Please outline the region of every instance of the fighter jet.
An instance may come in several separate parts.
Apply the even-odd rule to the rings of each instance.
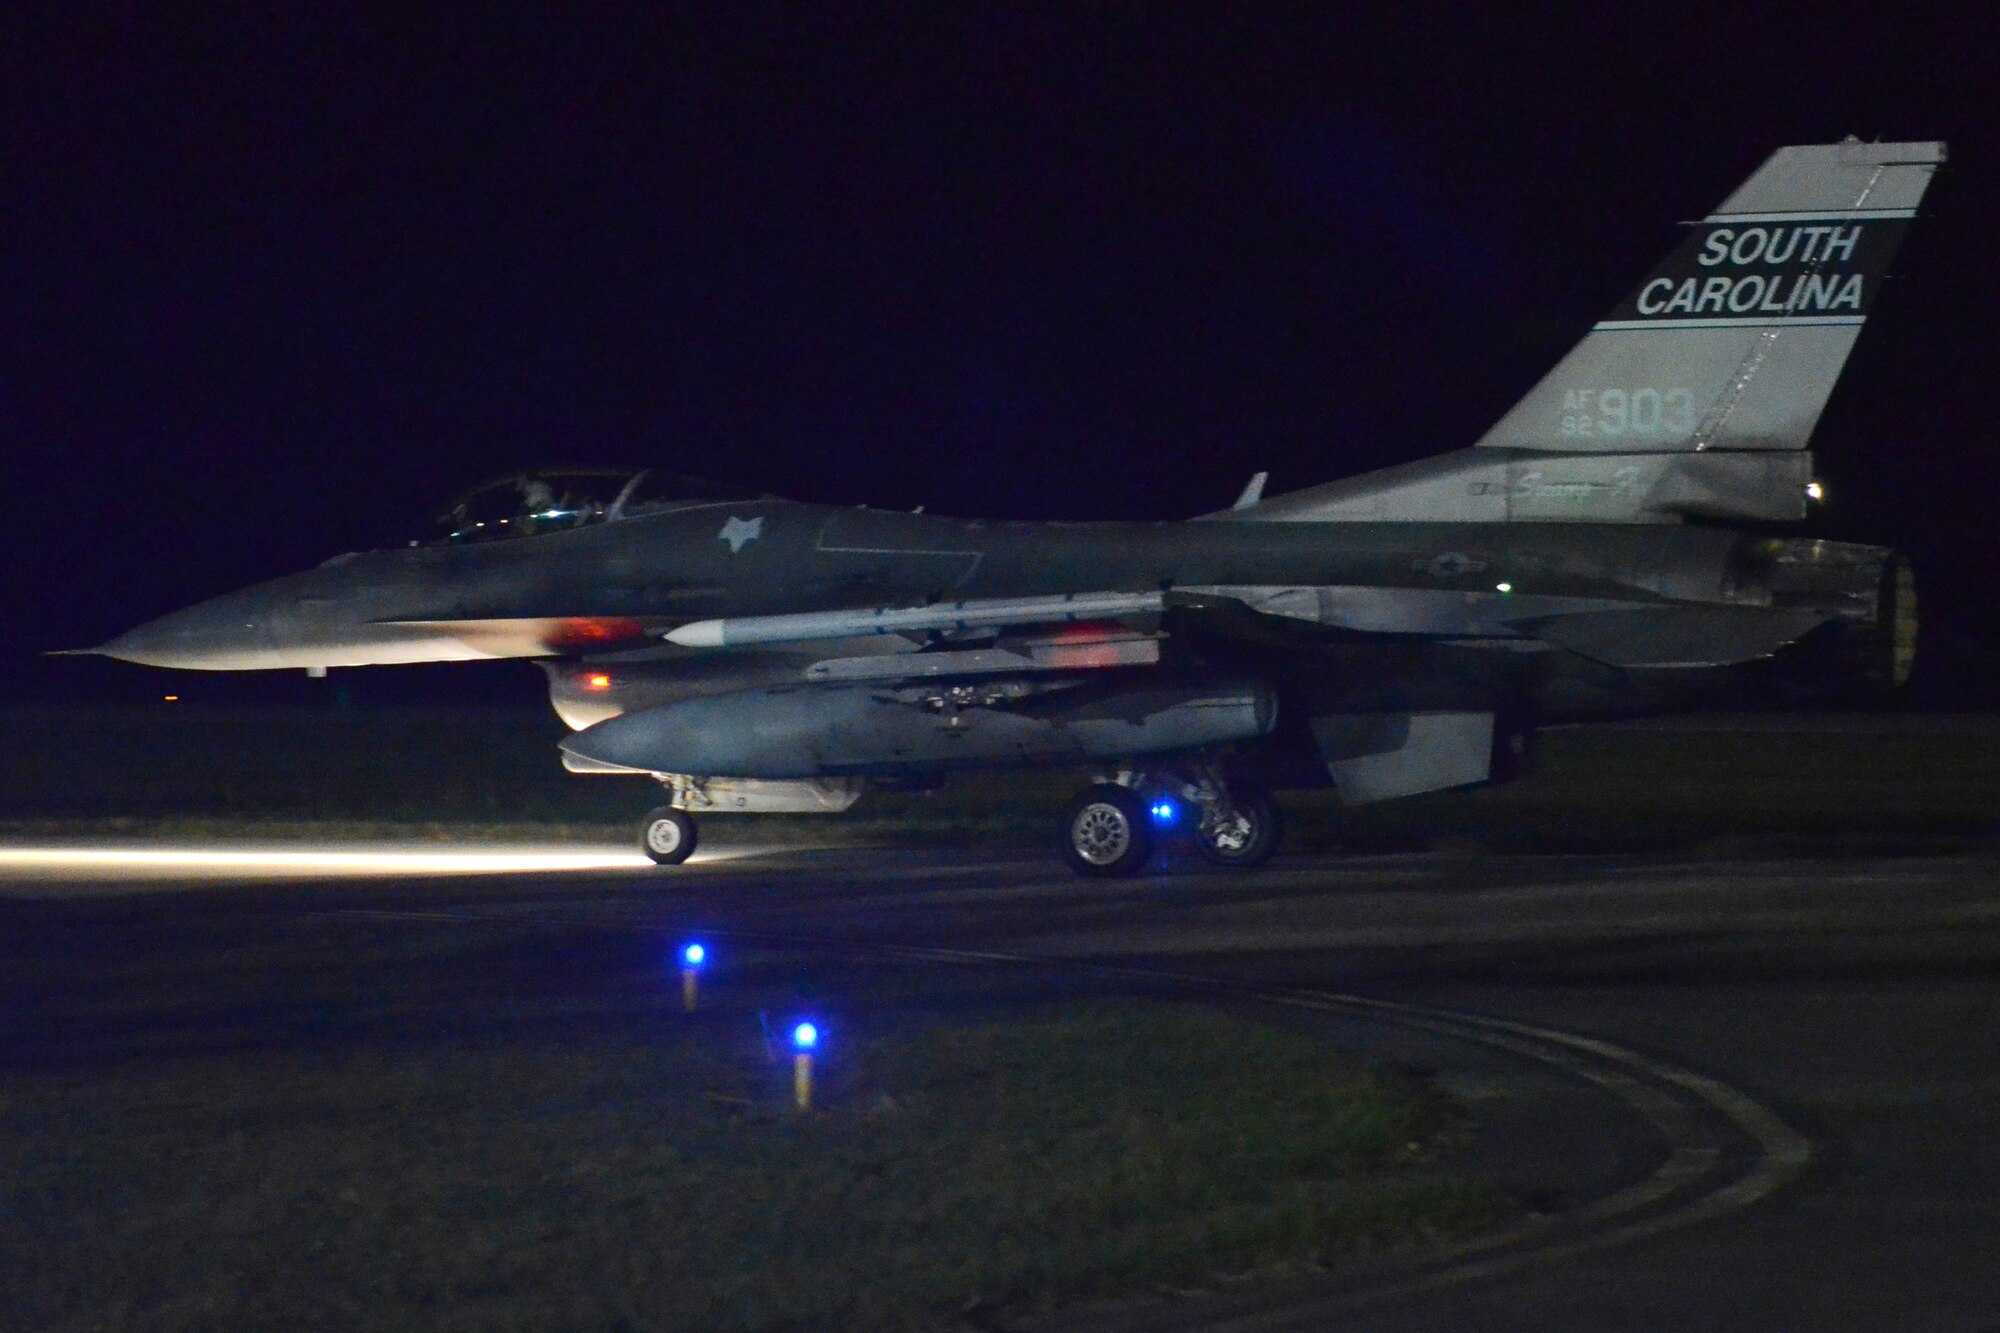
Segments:
[[[1060,853],[1087,876],[1136,874],[1168,832],[1226,868],[1259,865],[1280,843],[1273,789],[1331,785],[1352,805],[1504,779],[1537,727],[1708,704],[1770,677],[1894,687],[1912,665],[1916,605],[1909,563],[1889,549],[1771,533],[1768,526],[1802,520],[1817,489],[1807,442],[1945,149],[1943,143],[1844,143],[1778,149],[1483,437],[1459,451],[1266,499],[1260,473],[1229,510],[1178,523],[1005,523],[809,504],[638,470],[545,470],[501,480],[450,505],[426,541],[350,555],[167,615],[89,652],[155,666],[207,670],[325,669],[476,658],[539,658],[568,736],[562,760],[572,771],[651,774],[666,800],[643,819],[642,847],[662,865],[686,860],[702,812],[843,812],[871,785],[927,786],[958,770],[1058,765],[1095,772],[1055,822]]]

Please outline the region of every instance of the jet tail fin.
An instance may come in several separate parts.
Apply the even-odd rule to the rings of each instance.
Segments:
[[[1804,518],[1813,466],[1806,445],[1946,146],[1940,142],[1848,143],[1780,148],[1729,197],[1470,449],[1284,495],[1216,518],[1261,521],[1390,521],[1670,523],[1688,519],[1779,521]]]
[[[1849,143],[1781,148],[1688,235],[1684,242],[1478,442],[1480,446],[1592,454],[1804,450],[1932,175],[1946,157],[1943,143]]]

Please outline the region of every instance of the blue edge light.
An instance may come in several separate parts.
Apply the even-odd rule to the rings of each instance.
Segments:
[[[817,1045],[819,1034],[817,1027],[811,1022],[801,1022],[794,1027],[792,1035],[794,1047],[801,1052],[810,1051]]]
[[[1154,823],[1164,826],[1173,824],[1176,820],[1179,812],[1176,806],[1171,800],[1155,800],[1150,809],[1151,817]]]
[[[683,966],[690,969],[699,967],[705,960],[705,947],[699,943],[690,943],[683,948],[681,955]]]

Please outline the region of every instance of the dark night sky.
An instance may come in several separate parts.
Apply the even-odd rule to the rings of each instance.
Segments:
[[[1817,525],[1829,535],[1896,542],[1917,555],[1937,644],[1966,678],[2000,641],[1985,577],[2000,556],[1993,424],[2000,374],[1992,330],[2000,102],[1991,28],[1825,4],[1791,12],[1619,4],[1617,26],[1576,18],[1521,26],[1511,5],[1358,22],[1341,7],[763,6],[583,8],[293,7],[184,15],[162,6],[92,5],[12,12],[0,39],[0,452],[9,507],[0,693],[38,695],[175,680],[117,664],[37,662],[41,649],[95,643],[155,613],[355,547],[410,537],[447,496],[497,472],[558,461],[657,464],[816,500],[1016,517],[1175,517],[1225,505],[1251,471],[1269,468],[1274,492],[1469,444],[1675,242],[1674,223],[1706,212],[1776,145],[1842,137],[1948,138],[1954,150],[1816,440],[1835,502]]]

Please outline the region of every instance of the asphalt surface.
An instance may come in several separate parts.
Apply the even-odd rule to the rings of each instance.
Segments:
[[[253,990],[209,995],[203,957],[251,943],[337,941],[341,930],[438,932],[503,922],[546,944],[531,962],[426,980],[427,1023],[476,1023],[498,1000],[566,1022],[645,1002],[629,990],[635,963],[690,932],[820,960],[830,994],[865,995],[871,968],[907,988],[915,965],[1020,992],[1055,986],[1283,998],[1335,1040],[1431,1069],[1474,1110],[1488,1163],[1559,1228],[1477,1256],[1169,1305],[1078,1313],[1074,1327],[1296,1328],[2000,1329],[2000,860],[1937,858],[1882,862],[1655,862],[1618,858],[1410,857],[1284,860],[1249,876],[1181,868],[1128,882],[1083,882],[1038,856],[844,851],[720,856],[667,873],[624,867],[496,872],[382,863],[317,869],[294,862],[246,867],[111,865],[0,858],[0,913],[12,979],[4,982],[7,1061],[43,1064],[187,1047],[318,1039],[345,1021],[324,995],[288,1006]],[[124,951],[158,958],[146,990],[113,1006],[91,980],[94,959]],[[1645,1125],[1644,1108],[1675,1084],[1713,1087],[1709,1108],[1661,1112],[1711,1146]],[[1781,1170],[1751,1121],[1726,1123],[1730,1096],[1809,1146]],[[1591,1201],[1644,1191],[1678,1152],[1700,1166],[1618,1217],[1592,1215]],[[1439,1011],[1469,1016],[1460,1031],[1420,1018]],[[1598,1070],[1560,1067],[1563,1045]]]

